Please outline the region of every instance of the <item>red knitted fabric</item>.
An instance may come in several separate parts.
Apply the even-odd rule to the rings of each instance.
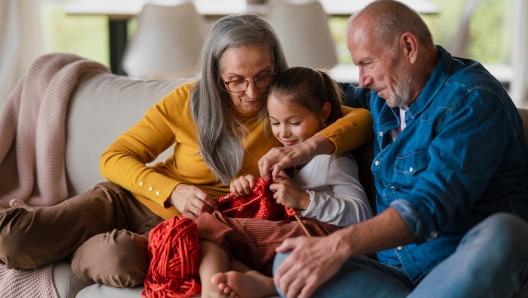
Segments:
[[[201,293],[201,288],[199,278],[199,271],[200,245],[197,226],[190,218],[174,216],[160,224],[151,231],[148,238],[148,250],[150,261],[150,265],[144,283],[145,290],[142,292],[142,296],[152,298],[179,297],[188,297]]]
[[[252,218],[270,220],[283,220],[288,222],[294,219],[294,215],[297,213],[296,210],[277,203],[273,197],[273,193],[269,190],[269,185],[273,183],[271,180],[269,182],[259,177],[251,194],[243,197],[236,197],[234,194],[230,193],[224,197],[215,198],[219,208],[217,209],[225,216],[235,218]]]

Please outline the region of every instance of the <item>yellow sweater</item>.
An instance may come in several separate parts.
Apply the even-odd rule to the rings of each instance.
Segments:
[[[182,215],[175,207],[165,208],[164,203],[170,196],[173,189],[180,183],[195,185],[214,198],[229,193],[229,186],[224,186],[209,169],[199,152],[196,127],[190,112],[190,94],[195,82],[181,85],[147,111],[143,119],[112,143],[101,156],[100,169],[104,177],[130,191],[142,203],[155,213],[166,219],[174,215]],[[343,107],[344,117],[320,132],[336,144],[336,154],[360,147],[372,139],[372,121],[368,110]],[[245,137],[246,151],[242,168],[238,176],[250,174],[256,177],[260,176],[257,163],[259,159],[273,147],[282,146],[271,133],[265,134],[264,130],[269,128],[269,123],[260,123],[257,114],[248,114],[234,109],[233,112],[251,132]],[[166,161],[150,166],[145,166],[173,144],[175,144],[174,152]]]

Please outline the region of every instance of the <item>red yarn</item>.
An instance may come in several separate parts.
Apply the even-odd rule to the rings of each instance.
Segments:
[[[150,261],[150,265],[145,279],[144,286],[145,290],[142,292],[142,296],[151,298],[178,297],[188,297],[201,293],[201,288],[199,278],[200,243],[196,224],[190,218],[173,216],[169,219],[156,226],[150,233],[148,239],[148,250]]]
[[[200,243],[196,224],[190,218],[174,216],[160,224],[151,231],[148,238],[148,249],[150,264],[144,283],[143,297],[153,298],[178,297],[188,297],[199,294],[201,290],[199,275]],[[224,197],[216,198],[221,213],[225,216],[237,218],[253,218],[271,220],[280,220],[291,221],[297,213],[295,209],[279,204],[273,198],[273,194],[268,187],[272,183],[259,178],[251,194],[243,197],[236,197],[232,192]]]
[[[255,186],[253,189],[251,194],[241,197],[237,197],[232,193],[230,193],[224,197],[215,198],[219,208],[217,209],[225,216],[235,218],[252,218],[270,220],[283,220],[288,222],[294,219],[294,215],[297,214],[297,210],[277,203],[273,197],[273,194],[269,188],[269,185],[273,183],[273,181],[265,181],[261,176],[257,181]]]

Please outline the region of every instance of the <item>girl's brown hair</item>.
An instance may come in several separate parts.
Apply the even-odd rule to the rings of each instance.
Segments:
[[[327,125],[331,124],[342,117],[341,104],[342,106],[342,92],[335,82],[326,72],[306,67],[292,67],[276,76],[268,90],[268,98],[272,93],[280,102],[295,104],[303,107],[312,112],[319,117],[324,104],[329,101],[331,108],[331,112],[325,122]]]

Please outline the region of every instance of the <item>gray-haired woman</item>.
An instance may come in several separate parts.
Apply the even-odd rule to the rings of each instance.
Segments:
[[[371,137],[371,118],[368,111],[360,109],[346,112],[344,117],[299,146],[270,150],[280,146],[271,133],[266,133],[267,126],[259,115],[264,105],[264,95],[274,76],[288,67],[278,38],[268,23],[258,16],[249,14],[222,18],[213,27],[202,50],[200,61],[201,76],[197,81],[181,85],[147,111],[143,118],[106,149],[101,158],[101,172],[110,181],[99,184],[92,190],[52,207],[37,210],[13,209],[0,215],[0,259],[11,268],[35,268],[70,256],[73,270],[78,277],[117,287],[141,285],[148,269],[147,233],[165,219],[175,215],[184,215],[194,220],[201,212],[212,212],[216,206],[214,198],[228,193],[230,181],[242,175],[265,176],[272,167],[274,171],[306,160],[317,154],[339,153],[353,149],[367,142]],[[164,162],[149,166],[145,166],[174,143],[174,153]],[[39,250],[24,250],[30,247],[39,247]],[[261,171],[257,162],[266,155],[260,163]]]

